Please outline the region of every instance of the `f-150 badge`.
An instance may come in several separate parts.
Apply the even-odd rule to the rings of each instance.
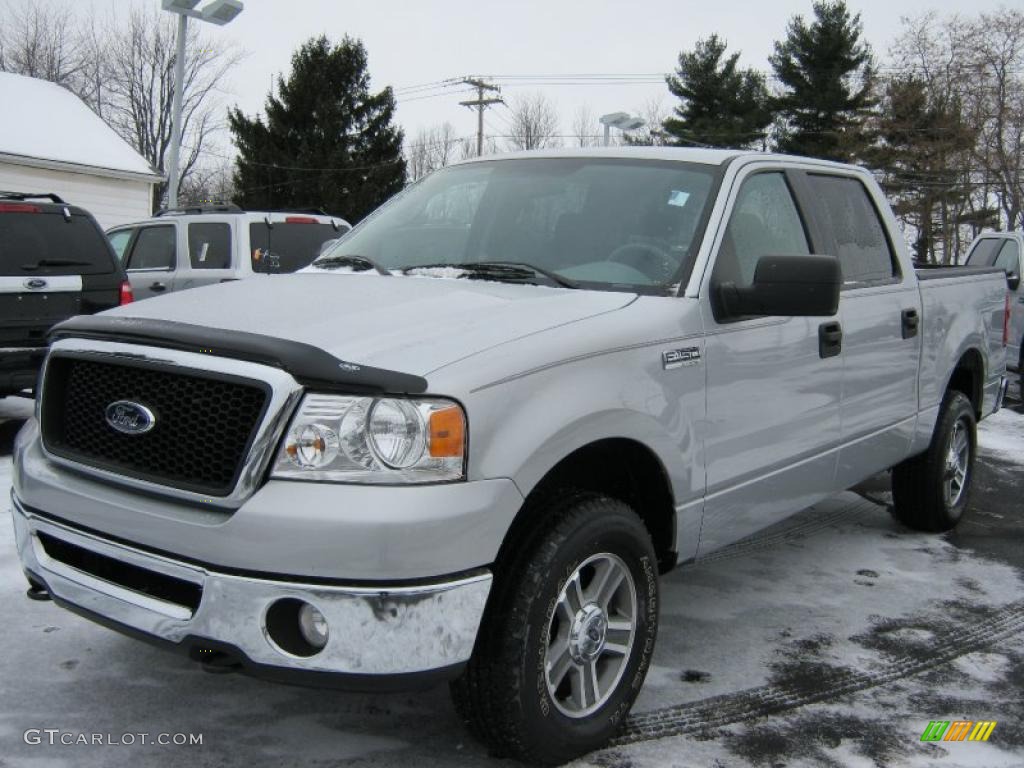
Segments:
[[[685,366],[689,366],[699,364],[701,360],[701,351],[699,347],[683,348],[663,351],[662,355],[663,365],[663,369],[669,370]]]

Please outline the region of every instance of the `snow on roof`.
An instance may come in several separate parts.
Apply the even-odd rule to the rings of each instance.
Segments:
[[[91,170],[138,174],[158,179],[148,162],[74,94],[59,85],[39,79],[0,71],[0,102],[3,106],[4,117],[0,120],[0,154],[22,158],[85,166]]]

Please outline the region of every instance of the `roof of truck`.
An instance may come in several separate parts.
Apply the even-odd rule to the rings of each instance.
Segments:
[[[593,148],[562,148],[524,151],[491,155],[468,159],[454,164],[525,158],[594,158],[656,160],[667,160],[712,165],[720,165],[740,157],[755,160],[773,160],[806,163],[836,168],[857,168],[857,166],[813,158],[737,149],[729,149],[659,146],[620,146]]]

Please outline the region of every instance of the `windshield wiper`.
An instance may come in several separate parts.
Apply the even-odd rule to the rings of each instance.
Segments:
[[[84,266],[90,266],[92,262],[87,262],[78,260],[60,259],[40,259],[34,264],[21,264],[20,268],[27,271],[33,271],[42,267]]]
[[[571,279],[537,266],[522,262],[490,261],[463,263],[438,263],[411,266],[402,268],[403,273],[424,269],[450,268],[463,270],[473,275],[498,281],[521,281],[534,275],[539,275],[563,287],[573,289],[579,288],[579,284]]]
[[[323,269],[330,269],[348,266],[363,266],[364,269],[356,271],[365,271],[372,269],[382,275],[393,276],[392,272],[383,267],[373,260],[366,256],[345,254],[347,255],[329,256],[321,258],[314,261],[312,266]]]

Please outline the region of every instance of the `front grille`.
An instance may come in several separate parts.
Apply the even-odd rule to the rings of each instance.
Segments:
[[[261,422],[268,397],[267,388],[259,382],[203,372],[154,367],[130,361],[111,363],[66,356],[54,356],[48,362],[42,396],[42,438],[47,450],[56,455],[89,466],[172,487],[215,496],[227,496],[236,483],[242,464]],[[145,406],[155,415],[153,429],[143,434],[126,434],[113,429],[106,420],[107,406],[122,399]]]
[[[198,609],[202,596],[202,589],[200,585],[118,560],[40,532],[37,535],[47,555],[55,560],[110,583],[168,602],[186,607],[194,613]]]

